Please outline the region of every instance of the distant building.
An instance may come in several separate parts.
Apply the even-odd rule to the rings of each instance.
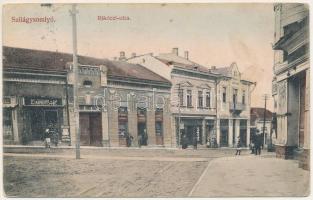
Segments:
[[[3,66],[4,126],[5,132],[4,136],[5,144],[40,144],[46,127],[49,123],[53,123],[59,131],[60,141],[75,145],[75,124],[79,123],[81,133],[81,145],[94,146],[126,146],[127,133],[133,136],[133,146],[138,146],[138,138],[144,138],[140,145],[157,146],[171,146],[171,131],[169,102],[171,85],[169,81],[141,66],[119,61],[112,61],[105,59],[99,59],[82,56],[78,56],[79,69],[78,86],[79,122],[74,121],[73,88],[74,81],[71,54],[16,48],[4,47],[3,52],[4,57]]]
[[[306,4],[292,3],[280,4],[274,4],[275,20],[275,29],[273,50],[275,50],[274,55],[274,75],[272,93],[274,100],[274,108],[277,115],[277,134],[276,151],[277,157],[287,158],[299,158],[299,165],[305,169],[309,169],[310,136],[310,125],[309,118],[310,106],[309,102],[310,91],[309,87],[310,83],[309,48],[309,6]]]
[[[133,56],[126,61],[142,65],[167,79],[172,82],[171,97],[171,109],[172,117],[173,137],[176,137],[176,145],[180,145],[181,134],[186,134],[190,145],[193,139],[193,135],[197,135],[197,140],[199,144],[204,144],[211,143],[214,147],[214,142],[221,147],[233,147],[236,143],[236,138],[241,137],[243,145],[248,145],[250,140],[250,130],[249,126],[250,112],[250,100],[251,86],[252,82],[242,80],[236,64],[234,63],[229,67],[221,69],[210,69],[190,60],[188,51],[184,52],[184,56],[180,56],[177,48],[173,48],[172,53],[163,53],[156,56],[148,54],[137,56]]]
[[[257,133],[262,135],[263,140],[262,144],[264,145],[265,149],[268,145],[273,143],[273,138],[275,141],[275,134],[273,134],[272,129],[272,118],[273,116],[271,111],[268,110],[264,111],[266,110],[264,108],[260,108],[252,107],[250,110],[250,125],[251,141],[254,142],[254,137],[255,137]],[[263,132],[263,128],[265,124],[264,135]],[[264,113],[265,115],[265,123],[264,122]]]

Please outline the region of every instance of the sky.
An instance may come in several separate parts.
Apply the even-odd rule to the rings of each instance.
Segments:
[[[272,46],[274,35],[274,17],[273,4],[249,3],[218,3],[209,3],[207,4],[81,4],[77,5],[78,13],[77,18],[78,46],[78,54],[95,57],[112,59],[119,56],[119,51],[125,51],[128,58],[134,51],[137,55],[148,53],[169,53],[175,47],[179,48],[179,54],[183,56],[185,50],[189,51],[189,58],[193,61],[208,67],[214,66],[221,67],[230,66],[231,62],[236,62],[243,77],[258,84],[252,94],[251,106],[264,107],[264,102],[262,95],[271,93],[271,85],[273,74],[273,53]],[[50,7],[44,7],[39,4],[13,4],[3,6],[3,45],[7,46],[72,53],[72,23],[69,11],[72,6],[65,4],[55,4]],[[12,17],[53,17],[54,22],[48,23],[41,22],[27,23],[13,22]],[[124,16],[130,20],[98,20],[98,16]],[[272,98],[267,105],[269,109],[273,109]]]

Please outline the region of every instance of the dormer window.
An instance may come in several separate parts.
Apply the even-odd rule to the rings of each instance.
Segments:
[[[92,81],[88,80],[85,80],[83,83],[84,86],[87,87],[91,87],[92,85]]]

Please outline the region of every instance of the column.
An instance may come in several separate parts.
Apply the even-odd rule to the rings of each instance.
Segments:
[[[119,146],[118,123],[118,110],[113,108],[111,110],[109,107],[108,116],[108,133],[109,139],[108,137],[109,142],[109,146],[113,146],[114,147]],[[106,118],[102,119],[103,120]],[[104,128],[104,126],[102,127]],[[104,131],[104,129],[102,130]]]
[[[76,122],[74,109],[73,104],[69,107],[70,123],[70,131],[71,145],[74,146],[76,142]],[[78,121],[77,123],[79,123]]]
[[[147,116],[146,120],[147,120],[146,122],[148,138],[148,146],[151,146],[156,145],[156,141],[155,124],[155,113],[154,109],[147,109]]]
[[[62,142],[67,142],[67,144],[70,140],[69,133],[69,126],[68,117],[67,108],[66,106],[62,109],[63,115],[63,121],[61,125],[61,130],[60,130],[62,134],[61,138]],[[65,105],[66,104],[66,100],[63,100],[63,104]]]
[[[109,129],[108,116],[108,112],[106,111],[102,111],[102,138],[102,145],[106,147],[110,146],[109,139]]]
[[[13,136],[13,140],[14,144],[18,144],[19,140],[18,129],[17,114],[17,110],[15,107],[12,111],[12,126]]]
[[[206,145],[206,121],[204,118],[202,121],[202,144],[205,145]]]
[[[247,133],[246,137],[246,141],[247,139],[246,144],[246,146],[249,147],[250,141],[250,119],[247,119],[247,123],[246,127],[247,125],[247,130],[246,135]]]
[[[228,122],[228,146],[230,147],[234,147],[233,140],[233,126],[236,124],[233,124],[233,119],[229,119]]]
[[[138,126],[137,115],[137,111],[136,111],[132,109],[131,108],[128,114],[128,128],[129,132],[133,137],[132,146],[138,146]]]
[[[216,124],[215,122],[216,126],[215,130],[216,134],[216,141],[218,146],[220,146],[220,119],[216,119]]]
[[[238,137],[240,137],[240,119],[236,119],[235,122],[235,138],[236,136],[235,141],[235,146],[238,142]]]
[[[176,146],[175,128],[171,128],[173,127],[172,125],[174,117],[171,117],[171,114],[167,111],[164,110],[163,113],[163,143],[165,147],[172,147]]]
[[[172,128],[170,133],[171,135],[171,147],[177,147],[177,136],[178,124],[175,122],[177,122],[175,116],[171,116],[170,119],[171,126]],[[167,126],[164,126],[164,133],[166,133],[167,132],[165,128]],[[165,144],[165,139],[164,142]],[[164,116],[164,113],[163,114]],[[164,121],[165,123],[165,120]]]

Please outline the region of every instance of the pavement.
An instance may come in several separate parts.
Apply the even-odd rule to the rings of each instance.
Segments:
[[[188,195],[190,197],[270,197],[284,197],[288,196],[293,197],[299,197],[308,196],[310,193],[310,172],[299,168],[296,160],[286,160],[269,157],[258,156],[250,155],[252,156],[239,157],[241,156],[217,158],[210,162]]]
[[[58,148],[48,149],[26,147],[15,147],[4,149],[4,171],[5,189],[8,196],[23,197],[285,197],[289,196],[300,197],[309,195],[310,172],[299,168],[297,160],[286,160],[275,158],[275,153],[263,151],[261,156],[251,155],[249,150],[243,150],[241,156],[235,156],[235,149],[230,148],[214,149],[144,149],[122,148],[118,149],[96,148],[81,148],[82,159],[76,161],[74,149],[62,149]]]

